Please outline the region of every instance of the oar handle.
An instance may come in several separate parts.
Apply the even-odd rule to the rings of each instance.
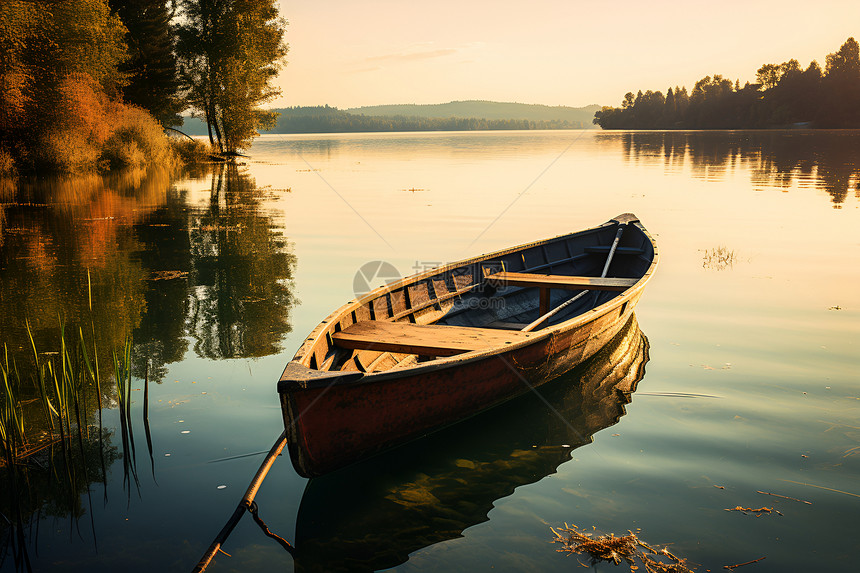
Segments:
[[[533,330],[550,318],[565,308],[569,306],[586,294],[589,290],[585,290],[572,298],[546,313],[533,322],[528,325],[521,330],[523,332],[529,332]],[[627,223],[620,224],[610,249],[605,265],[601,274],[601,278],[605,278]]]
[[[619,226],[609,252],[605,265],[601,274],[601,278],[605,278],[621,238],[625,228],[627,224],[623,224]]]

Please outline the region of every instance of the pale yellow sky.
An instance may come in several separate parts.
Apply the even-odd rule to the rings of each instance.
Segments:
[[[614,1],[552,0],[437,0],[422,3],[405,0],[314,0],[307,2],[281,0],[281,13],[288,21],[289,62],[278,80],[284,95],[272,104],[276,107],[327,104],[341,108],[389,103],[440,103],[455,100],[481,99],[579,107],[590,104],[619,105],[626,91],[663,90],[676,84],[691,87],[701,77],[717,73],[742,82],[755,80],[755,72],[763,63],[779,63],[795,57],[804,68],[815,58],[823,67],[826,54],[836,51],[850,35],[860,39],[860,0],[819,0],[811,3],[792,0],[618,0]]]

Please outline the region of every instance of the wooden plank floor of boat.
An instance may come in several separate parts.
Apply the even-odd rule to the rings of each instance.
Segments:
[[[371,350],[415,354],[427,356],[448,356],[476,350],[483,350],[530,339],[534,334],[505,330],[439,325],[419,325],[401,322],[363,321],[356,323],[342,331],[331,335],[336,345],[349,349]]]

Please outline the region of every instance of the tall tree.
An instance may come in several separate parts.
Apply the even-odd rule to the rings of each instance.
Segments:
[[[210,142],[222,151],[232,152],[245,147],[258,135],[257,129],[273,126],[277,114],[261,109],[261,105],[277,97],[281,92],[271,84],[284,62],[288,47],[283,39],[286,23],[279,15],[273,0],[179,0],[180,12],[180,24],[176,27],[180,75],[190,105],[197,114],[205,119],[209,129]]]
[[[765,90],[773,88],[778,84],[779,78],[779,66],[774,64],[765,64],[759,68],[756,75],[757,81]]]
[[[180,113],[185,107],[178,93],[177,63],[173,47],[173,36],[170,28],[171,14],[167,4],[172,0],[109,0],[110,7],[119,16],[128,31],[124,38],[128,46],[129,58],[121,68],[128,76],[128,82],[123,91],[125,101],[146,109],[161,123],[168,126],[181,124]]]
[[[838,51],[827,56],[823,84],[827,97],[827,109],[825,113],[825,124],[830,127],[860,127],[860,70],[860,44],[851,36],[841,47]]]
[[[677,112],[677,106],[673,89],[669,86],[664,104],[663,123],[666,127],[671,127],[678,121]]]

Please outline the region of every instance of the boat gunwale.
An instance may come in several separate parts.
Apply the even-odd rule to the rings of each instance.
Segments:
[[[653,237],[636,216],[630,213],[624,213],[600,225],[516,246],[451,263],[408,276],[392,283],[380,286],[358,299],[351,300],[334,311],[318,324],[301,345],[285,369],[278,384],[279,393],[286,394],[293,390],[318,388],[333,384],[356,385],[385,381],[389,379],[424,374],[502,355],[530,345],[538,344],[552,336],[579,328],[620,306],[642,291],[653,275],[659,260],[658,248]],[[339,322],[342,317],[376,299],[420,281],[463,267],[545,244],[596,231],[608,226],[631,223],[636,225],[652,246],[653,252],[649,266],[636,283],[604,303],[562,322],[530,333],[536,335],[524,340],[439,358],[411,366],[368,373],[318,370],[310,367],[309,363],[314,346]],[[300,367],[308,375],[299,379],[288,376],[288,372]]]

